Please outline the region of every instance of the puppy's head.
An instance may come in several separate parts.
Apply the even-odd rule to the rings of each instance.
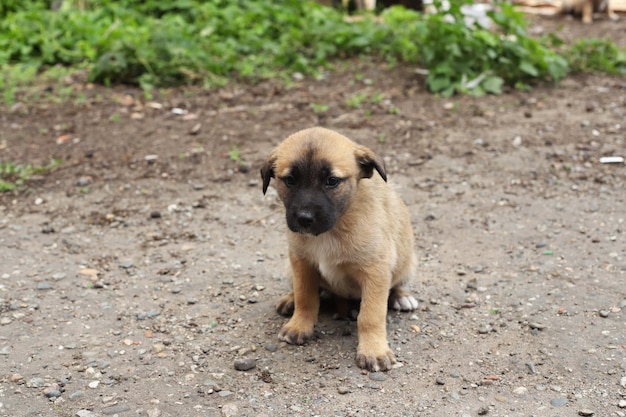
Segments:
[[[372,151],[331,130],[317,127],[300,131],[290,136],[272,151],[261,170],[263,185],[263,193],[267,191],[271,178],[275,178],[279,196],[285,205],[287,225],[291,231],[299,233],[318,235],[332,229],[347,207],[357,189],[358,183],[362,178],[372,178],[375,169],[386,182],[386,174],[383,160]]]

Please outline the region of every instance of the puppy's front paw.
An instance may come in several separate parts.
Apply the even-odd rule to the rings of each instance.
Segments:
[[[286,323],[278,334],[279,340],[284,341],[290,344],[294,344],[301,345],[310,339],[313,335],[313,326],[302,326],[292,323],[291,319],[287,324]]]
[[[371,372],[386,371],[390,370],[393,364],[397,363],[395,357],[391,350],[387,348],[385,351],[377,354],[374,353],[370,354],[366,352],[357,352],[356,360],[357,364],[360,368],[366,369]]]

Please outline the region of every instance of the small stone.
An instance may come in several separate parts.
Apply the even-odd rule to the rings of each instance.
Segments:
[[[381,382],[386,380],[387,378],[385,374],[381,372],[373,372],[369,373],[369,379],[374,381],[378,381]]]
[[[130,410],[130,407],[124,404],[120,404],[118,405],[117,405],[105,408],[102,409],[102,413],[105,415],[111,415],[125,412]]]
[[[89,410],[80,410],[76,412],[76,416],[79,417],[97,417],[97,415],[91,411]]]
[[[57,389],[52,389],[48,391],[43,392],[45,393],[44,394],[47,398],[54,399],[55,399],[61,396],[61,392]]]
[[[490,409],[486,406],[483,406],[479,408],[477,412],[478,415],[484,415],[488,414],[489,410]]]
[[[52,285],[48,282],[44,281],[37,284],[36,289],[39,290],[50,290],[52,289]]]
[[[222,390],[224,391],[221,391],[217,394],[221,397],[225,397],[229,396],[233,394],[233,392],[226,390]]]
[[[506,403],[510,402],[509,401],[507,397],[501,396],[495,396],[494,399],[499,402]]]
[[[568,403],[568,400],[565,398],[555,398],[550,401],[550,404],[555,407],[559,407],[564,406]]]
[[[605,310],[600,310],[599,312],[599,316],[603,318],[608,318],[609,316],[609,311]]]
[[[44,384],[44,380],[41,378],[36,377],[31,379],[26,382],[26,386],[29,388],[39,388],[43,386]]]
[[[344,395],[349,393],[350,391],[348,387],[344,385],[342,385],[337,388],[339,394]]]
[[[626,388],[626,376],[624,377],[622,377],[620,381],[620,385],[624,388]]]
[[[57,398],[61,396],[61,392],[59,388],[58,384],[54,383],[47,387],[42,391],[45,396],[52,399]]]
[[[99,386],[100,382],[100,381],[95,380],[97,381],[93,381],[88,384],[89,388],[94,389],[95,389]]]
[[[80,398],[85,395],[84,391],[80,390],[74,392],[69,395],[69,399],[73,399],[72,400]]]
[[[235,403],[228,403],[223,405],[221,412],[222,416],[227,417],[235,417],[239,414],[239,410]]]
[[[445,385],[446,381],[441,377],[439,376],[437,377],[436,377],[435,381],[437,385]]]
[[[592,410],[588,409],[582,409],[578,411],[578,415],[583,416],[592,416],[596,413]]]
[[[123,260],[118,263],[120,268],[127,269],[131,268],[134,264],[132,260]]]
[[[276,352],[278,350],[278,346],[275,344],[267,344],[266,346],[265,344],[265,349],[270,352]]]
[[[618,406],[621,408],[626,408],[626,400],[623,399],[619,401]]]
[[[513,391],[515,395],[521,396],[525,395],[528,391],[529,390],[525,387],[518,387],[513,390]]]
[[[478,333],[481,334],[486,334],[490,333],[493,329],[493,327],[489,325],[484,325],[486,326],[482,326],[478,329]]]
[[[150,214],[150,218],[152,219],[156,219],[161,218],[161,213],[158,211],[152,211]]]
[[[7,325],[11,323],[13,321],[8,317],[2,317],[0,320],[0,325]]]
[[[533,323],[529,323],[529,327],[532,329],[541,330],[545,329],[545,325],[535,322],[531,322]]]
[[[24,378],[22,375],[15,373],[17,374],[14,374],[9,377],[9,381],[13,383],[22,383],[24,382]]]
[[[247,358],[243,359],[236,359],[234,362],[234,368],[239,371],[247,371],[252,369],[256,367],[256,360],[252,358]]]
[[[76,185],[80,187],[84,187],[88,186],[91,182],[91,178],[89,177],[80,177],[77,181]]]

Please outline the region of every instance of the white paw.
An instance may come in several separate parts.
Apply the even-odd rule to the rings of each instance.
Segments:
[[[393,309],[400,311],[411,311],[417,309],[418,305],[417,301],[414,297],[409,295],[410,296],[403,296],[396,299],[393,305]]]

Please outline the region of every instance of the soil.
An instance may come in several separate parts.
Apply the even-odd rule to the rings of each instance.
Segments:
[[[188,89],[162,91],[149,99],[133,88],[103,88],[69,80],[82,99],[60,103],[44,100],[23,103],[0,112],[0,160],[45,165],[53,158],[61,159],[60,166],[32,177],[19,192],[0,195],[0,416],[30,416],[370,416],[624,416],[626,412],[626,173],[624,165],[600,163],[600,157],[626,155],[626,80],[617,77],[592,75],[570,77],[557,85],[509,92],[501,96],[439,98],[428,94],[414,68],[354,60],[316,80],[297,80],[289,87],[271,83],[214,90]],[[391,180],[410,208],[420,262],[419,273],[409,287],[421,304],[415,313],[388,312],[388,339],[400,363],[388,373],[368,373],[355,366],[356,322],[335,320],[327,311],[320,315],[314,340],[303,346],[284,345],[276,337],[286,319],[275,313],[273,303],[288,289],[284,278],[286,248],[284,215],[273,188],[263,197],[258,169],[271,148],[292,132],[315,125],[328,126],[384,155]],[[546,31],[564,24],[573,36],[606,35],[626,45],[623,23],[602,19],[587,27],[572,19],[534,20],[534,28]],[[361,93],[368,98],[351,108],[345,100]]]

